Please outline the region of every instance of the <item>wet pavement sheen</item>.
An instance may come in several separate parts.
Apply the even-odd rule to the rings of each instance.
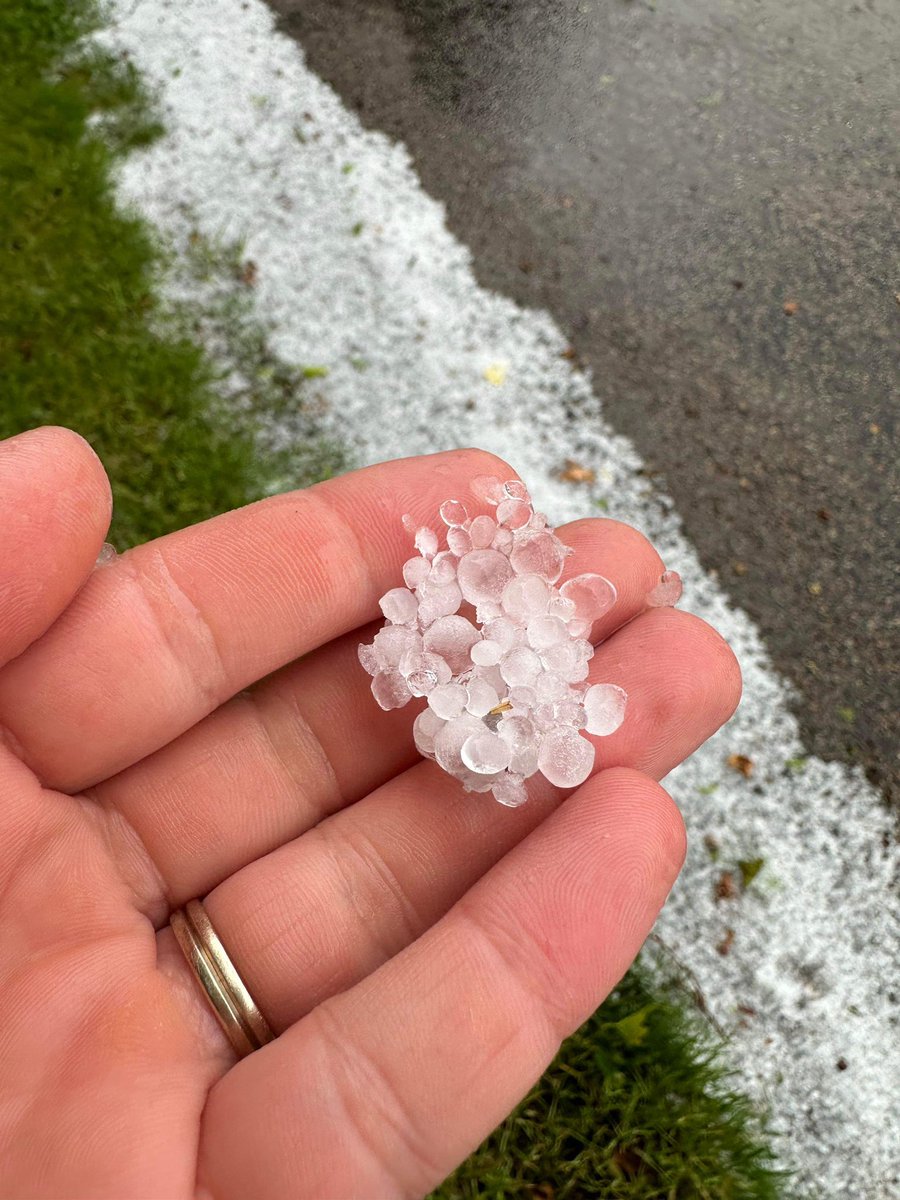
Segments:
[[[897,795],[898,766],[898,403],[900,395],[900,226],[895,210],[900,141],[900,6],[893,0],[658,0],[495,0],[271,0],[283,29],[301,42],[310,64],[368,124],[406,142],[426,190],[446,203],[451,230],[473,250],[479,281],[528,305],[549,308],[594,378],[610,421],[633,440],[654,477],[673,496],[700,557],[760,625],[777,665],[798,687],[797,709],[809,748],[820,755],[861,762],[874,782]]]

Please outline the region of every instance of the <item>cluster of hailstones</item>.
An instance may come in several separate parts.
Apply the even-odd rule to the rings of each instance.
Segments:
[[[379,602],[387,622],[371,643],[359,646],[360,662],[372,677],[372,692],[383,710],[401,707],[414,697],[427,697],[427,705],[414,721],[414,738],[418,750],[461,781],[468,791],[491,792],[500,803],[515,808],[526,800],[525,780],[539,771],[555,786],[573,788],[589,778],[594,762],[594,745],[581,734],[611,735],[624,720],[627,693],[613,683],[585,683],[594,649],[589,637],[593,623],[611,609],[617,599],[614,584],[598,574],[582,574],[556,587],[570,549],[555,535],[543,514],[534,511],[524,484],[481,475],[470,484],[474,496],[494,514],[471,517],[460,500],[447,500],[439,507],[448,546],[441,550],[438,532],[403,518],[418,553],[403,565],[404,586],[389,590]],[[675,603],[681,590],[677,574],[667,571],[647,602],[659,605]]]

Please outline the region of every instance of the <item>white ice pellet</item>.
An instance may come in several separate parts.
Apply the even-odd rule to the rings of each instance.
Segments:
[[[457,615],[446,615],[437,619],[425,630],[423,640],[425,648],[441,656],[447,662],[454,674],[459,674],[470,666],[470,647],[481,638],[480,632],[464,617]]]
[[[586,728],[589,733],[600,736],[610,735],[620,727],[624,719],[627,699],[626,693],[621,687],[611,684],[596,684],[587,689],[583,702],[587,720]]]
[[[361,664],[368,674],[374,676],[381,668],[381,660],[373,644],[360,644],[358,648],[358,656]]]
[[[501,606],[497,603],[490,601],[484,601],[476,605],[476,623],[483,628],[501,616],[502,612]]]
[[[460,683],[451,682],[435,686],[428,695],[428,705],[436,715],[445,720],[450,720],[462,714],[465,708],[467,700],[467,689]]]
[[[475,497],[482,502],[497,506],[507,495],[503,483],[498,477],[483,475],[473,478],[470,484],[470,490]]]
[[[363,667],[372,677],[372,692],[383,709],[399,708],[415,696],[426,703],[413,725],[414,744],[471,792],[491,792],[502,805],[515,808],[527,799],[525,780],[540,770],[555,787],[575,788],[588,777],[594,765],[594,746],[581,731],[601,736],[618,728],[624,715],[625,692],[614,684],[586,685],[593,645],[588,639],[594,621],[616,603],[615,586],[600,575],[582,574],[557,587],[569,551],[533,506],[522,482],[482,475],[469,486],[479,503],[495,506],[495,514],[470,517],[462,500],[446,500],[439,509],[447,546],[442,550],[437,532],[404,516],[404,527],[414,536],[417,555],[403,563],[404,587],[391,588],[379,601],[388,623],[358,654]],[[648,604],[666,602],[675,592],[669,572],[648,599]]]
[[[558,726],[548,730],[542,739],[538,756],[538,766],[550,783],[562,788],[577,787],[587,779],[592,770],[595,754],[593,745],[584,738],[575,730],[566,726]]]
[[[664,571],[655,587],[648,593],[647,604],[651,607],[670,607],[676,605],[681,596],[683,587],[681,578],[677,571]]]
[[[467,697],[466,708],[468,712],[475,716],[484,717],[500,703],[500,697],[497,690],[489,683],[479,676],[473,676],[467,686]]]
[[[464,763],[468,768],[478,774],[493,775],[508,768],[510,760],[510,746],[496,734],[486,728],[481,732],[470,736],[462,745],[461,756]]]
[[[395,588],[387,592],[380,600],[380,607],[386,619],[392,623],[406,625],[416,623],[418,608],[416,597],[407,588]]]
[[[503,485],[503,491],[507,497],[523,502],[531,508],[531,499],[528,491],[524,484],[519,480],[508,480]]]
[[[570,688],[566,681],[559,676],[549,671],[544,671],[535,682],[535,695],[538,701],[542,702],[559,700],[570,694]]]
[[[372,644],[380,668],[397,667],[404,655],[410,651],[422,648],[423,642],[422,636],[412,628],[388,624],[377,633]]]
[[[525,786],[524,779],[521,775],[507,772],[492,783],[492,789],[495,799],[505,807],[514,808],[520,807],[527,799],[527,792]]]
[[[413,734],[416,747],[421,754],[427,757],[434,757],[434,740],[436,735],[444,726],[445,722],[435,714],[431,708],[426,707],[416,718],[413,727]]]
[[[501,600],[502,606],[508,617],[524,624],[533,616],[546,611],[549,603],[551,593],[549,584],[538,575],[519,575],[510,580],[503,592]]]
[[[597,574],[583,574],[566,581],[560,588],[560,593],[563,598],[572,601],[575,605],[575,617],[581,620],[591,622],[602,616],[614,606],[618,595],[613,584],[604,577]]]
[[[464,505],[458,500],[451,499],[444,502],[440,507],[440,515],[442,520],[447,526],[454,527],[462,527],[466,522],[468,517],[468,513]]]
[[[418,617],[421,626],[426,629],[439,618],[456,614],[462,602],[462,593],[455,579],[445,585],[435,584],[428,580],[418,587],[416,594],[419,606]]]
[[[508,582],[512,575],[512,569],[506,556],[493,549],[472,550],[460,559],[457,574],[458,581],[464,598],[472,603],[499,601]]]
[[[537,770],[538,758],[539,732],[531,720],[522,716],[512,715],[505,718],[498,727],[498,734],[510,746],[510,769],[526,777],[530,776]]]
[[[541,653],[541,660],[546,670],[556,673],[564,680],[571,682],[575,679],[575,673],[582,662],[573,640],[566,640],[547,647]]]
[[[448,550],[438,552],[433,559],[429,578],[429,582],[439,586],[451,583],[456,580],[457,566],[457,557]]]
[[[412,694],[404,677],[399,671],[392,669],[377,672],[372,681],[372,692],[379,705],[386,710],[402,707],[410,700]]]
[[[445,722],[443,726],[436,734],[434,740],[434,754],[439,764],[450,774],[459,776],[468,770],[461,756],[462,746],[469,737],[480,732],[486,728],[480,719],[465,713],[455,719]]]
[[[449,682],[452,678],[452,673],[448,665],[439,655],[426,651],[411,651],[404,655],[400,662],[399,669],[406,679],[413,696],[427,696],[436,685]]]
[[[560,578],[566,555],[566,549],[552,533],[544,532],[527,532],[524,537],[517,541],[510,552],[510,561],[515,574],[536,574],[553,585]]]
[[[499,662],[503,654],[503,649],[499,642],[488,639],[473,644],[470,652],[473,663],[479,666],[492,666]]]
[[[527,627],[527,638],[530,646],[539,651],[560,643],[570,636],[570,631],[560,618],[546,614],[541,614],[530,618]]]
[[[411,589],[417,588],[423,581],[429,577],[432,568],[428,560],[420,556],[416,556],[406,561],[403,566],[403,576],[406,586]]]
[[[470,532],[464,528],[460,527],[451,527],[447,533],[447,539],[448,547],[451,553],[459,559],[473,548],[473,544]]]
[[[575,618],[575,603],[559,594],[552,594],[548,603],[547,610],[551,615],[557,616],[567,622]]]
[[[511,649],[521,640],[522,630],[509,616],[501,616],[484,626],[483,633],[484,637],[498,643],[504,653]]]
[[[483,549],[491,546],[497,530],[497,523],[485,514],[473,519],[469,527],[468,532],[472,548]]]
[[[533,709],[536,703],[536,694],[534,688],[527,685],[514,685],[509,688],[508,698],[514,709],[518,712],[528,713]]]
[[[500,662],[500,671],[505,681],[512,687],[519,685],[532,685],[542,671],[542,665],[540,657],[530,648],[526,646],[513,648]]]
[[[511,530],[519,529],[528,524],[533,512],[529,505],[519,499],[507,498],[497,506],[497,519],[500,524]]]
[[[430,559],[436,554],[438,547],[438,540],[437,535],[431,528],[422,526],[418,529],[415,535],[415,547],[423,557]]]

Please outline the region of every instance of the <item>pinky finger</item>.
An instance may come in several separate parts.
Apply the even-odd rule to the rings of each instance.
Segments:
[[[683,826],[676,808],[661,787],[637,772],[618,768],[594,777],[496,866],[429,932],[354,988],[320,1005],[273,1043],[242,1062],[215,1086],[208,1101],[201,1145],[200,1181],[218,1199],[340,1196],[418,1196],[434,1187],[505,1117],[550,1062],[562,1040],[588,1016],[622,976],[648,934],[680,868],[684,851]]]

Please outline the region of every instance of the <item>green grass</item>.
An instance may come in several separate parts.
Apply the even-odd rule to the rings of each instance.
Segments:
[[[167,262],[150,229],[117,209],[109,180],[117,156],[142,148],[159,133],[151,103],[129,65],[75,47],[97,16],[89,0],[5,0],[0,18],[0,438],[48,421],[70,425],[91,440],[109,470],[116,500],[112,539],[120,548],[196,521],[270,491],[306,483],[345,466],[341,450],[324,441],[316,425],[317,406],[327,402],[328,363],[285,364],[273,356],[252,308],[253,271],[240,246],[217,246],[196,233],[178,262]],[[516,1112],[435,1195],[442,1197],[614,1197],[626,1200],[775,1200],[784,1190],[771,1165],[765,1128],[746,1100],[731,1090],[710,1042],[681,1000],[674,1001],[635,969],[605,1006],[564,1047],[556,1063]],[[155,285],[165,267],[189,273],[206,298],[200,309],[176,311],[159,299]],[[289,452],[266,437],[273,415],[291,432]],[[215,368],[197,342],[216,345]]]
[[[762,1122],[721,1065],[716,1046],[698,1013],[694,1016],[677,989],[665,990],[637,966],[593,1017],[565,1043],[556,1061],[516,1111],[434,1195],[435,1200],[460,1200],[471,1197],[555,1199],[600,1197],[618,1200],[775,1200],[785,1194],[785,1180],[774,1170]]]
[[[161,130],[131,65],[75,45],[96,21],[96,8],[86,0],[7,0],[0,8],[0,215],[3,272],[0,281],[0,437],[46,422],[68,425],[85,435],[103,459],[112,480],[116,510],[110,538],[120,549],[264,495],[273,483],[300,486],[342,467],[341,455],[309,433],[304,455],[260,452],[267,416],[304,412],[303,368],[291,369],[266,356],[262,336],[236,302],[211,315],[174,312],[159,301],[154,287],[165,256],[146,226],[116,208],[109,183],[115,157],[148,144]],[[239,406],[222,404],[219,374],[188,334],[196,320],[217,320],[220,334],[239,334],[234,353],[253,385]]]

